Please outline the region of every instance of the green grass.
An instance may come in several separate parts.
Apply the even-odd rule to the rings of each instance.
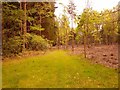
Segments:
[[[79,87],[84,88],[97,88],[106,87],[110,88],[114,87],[118,87],[118,76],[117,71],[114,70],[97,64],[94,64],[89,61],[85,59],[81,56],[72,56],[68,55],[65,51],[60,51],[53,51],[43,56],[30,57],[25,59],[13,60],[3,62],[3,66],[2,70],[3,70],[2,76],[3,80],[2,82],[3,88],[9,88],[7,87],[16,88],[40,88],[38,87],[45,88],[45,87],[52,88],[69,88],[73,87],[77,88]]]

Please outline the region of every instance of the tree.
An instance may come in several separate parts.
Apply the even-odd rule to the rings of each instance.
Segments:
[[[24,14],[23,27],[23,52],[25,50],[26,46],[25,47],[26,43],[26,35],[27,31],[26,28],[27,30],[26,25],[26,20],[27,16],[26,9],[26,0],[24,0],[23,5]]]
[[[87,36],[89,35],[89,30],[88,29],[89,29],[89,25],[90,25],[91,21],[90,21],[90,16],[89,16],[91,11],[90,9],[84,9],[84,10],[81,16],[78,18],[78,26],[77,26],[78,30],[82,30],[78,32],[81,33],[82,36],[83,36],[83,41],[84,41],[84,54],[86,59],[86,44],[88,44],[88,37]],[[87,19],[86,18],[87,17]],[[89,16],[89,17],[88,16]]]
[[[104,10],[104,12],[102,12],[103,22],[102,27],[103,25],[103,32],[105,33],[103,33],[105,40],[104,42],[109,45],[109,44],[113,44],[111,43],[116,41],[115,40],[117,33],[117,29],[118,31],[117,26],[117,21],[116,23],[117,19],[117,13],[111,10]],[[114,16],[114,17],[113,18],[113,16]]]
[[[65,49],[69,48],[68,47],[68,43],[69,39],[68,35],[69,31],[69,20],[67,16],[66,15],[62,15],[61,22],[61,28],[63,32],[63,41],[65,45]]]
[[[34,33],[50,40],[54,41],[54,45],[55,44],[56,38],[56,32],[55,21],[54,17],[55,19],[54,12],[55,11],[54,8],[55,10],[54,3],[52,2],[35,2],[33,3],[29,2],[27,6],[28,11],[27,9],[28,18],[26,19],[28,19],[27,24],[28,24],[27,26],[29,31],[27,32],[32,33]]]
[[[54,25],[55,25],[54,18],[54,3],[40,2],[39,3],[35,2],[27,2],[27,4],[24,0],[24,2],[3,2],[2,5],[3,3],[2,13],[4,17],[2,18],[2,22],[3,28],[2,26],[3,33],[2,31],[3,43],[2,41],[3,49],[3,53],[4,55],[17,54],[23,51],[24,50],[42,50],[48,46],[48,45],[46,44],[51,42],[45,38],[47,37],[42,36],[45,34],[41,33],[41,37],[39,31],[44,30],[44,31],[47,30],[51,36],[49,37],[51,38],[56,37],[55,32],[56,34],[56,29]],[[44,4],[44,8],[42,9],[44,13],[42,15],[40,12],[38,8],[41,6],[41,8],[43,3]],[[40,20],[40,13],[42,17],[41,23]],[[46,22],[51,25],[47,26],[46,26]],[[39,4],[40,6],[38,7],[39,6],[35,6]],[[43,28],[44,26],[45,24],[45,28]],[[46,32],[45,35],[47,36]],[[53,22],[50,21],[54,20],[53,21]],[[36,47],[36,48],[34,47],[35,45]],[[52,24],[52,29],[51,27]]]
[[[68,7],[68,13],[70,14],[71,18],[71,26],[72,38],[72,51],[74,51],[74,37],[73,26],[73,22],[75,15],[75,7],[76,7],[72,0],[70,0]]]
[[[114,8],[110,10],[105,10],[100,13],[96,11],[91,9],[92,8],[86,8],[81,15],[78,16],[77,22],[78,24],[77,29],[77,33],[80,33],[81,36],[83,36],[84,46],[85,56],[86,58],[86,45],[88,45],[88,46],[93,43],[96,45],[104,43],[102,44],[111,44],[115,42],[116,42],[117,39],[116,38],[118,29],[116,28],[118,28],[117,21],[116,23],[118,15],[117,12],[116,8]]]
[[[19,3],[17,2],[12,3],[14,2],[3,2],[2,5],[3,6],[2,10],[2,14],[4,17],[2,19],[2,45],[3,55],[8,55],[12,53],[16,54],[20,52],[22,52],[22,39],[20,25],[21,20],[20,19],[22,15],[23,17],[23,12],[20,10]],[[19,14],[20,13],[22,14]]]
[[[118,43],[120,47],[120,1],[118,4]]]

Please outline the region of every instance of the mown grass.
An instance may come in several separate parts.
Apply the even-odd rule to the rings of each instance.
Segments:
[[[96,64],[94,64],[85,59],[81,56],[72,56],[68,55],[65,51],[60,51],[62,50],[58,51],[53,51],[43,56],[29,57],[29,58],[17,60],[3,61],[2,76],[3,80],[2,82],[3,88],[9,88],[7,87],[16,88],[47,88],[45,87],[52,88],[74,88],[72,87],[79,88],[77,87],[84,88],[82,87],[89,88],[97,88],[108,87],[106,88],[118,87],[118,75],[116,71],[112,69]]]

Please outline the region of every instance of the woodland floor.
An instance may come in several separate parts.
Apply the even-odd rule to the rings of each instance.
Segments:
[[[86,53],[87,51],[87,58],[95,63],[101,64],[107,67],[109,67],[117,69],[118,67],[118,45],[117,44],[115,45],[104,45],[92,46],[88,48],[87,47]],[[80,55],[84,54],[84,46],[82,45],[78,45],[80,46],[75,46],[74,48],[74,52],[72,52],[70,53],[76,55]],[[71,51],[71,46],[68,47],[69,51]],[[64,47],[60,46],[60,49],[64,49]],[[55,47],[53,48],[58,48],[56,47]]]

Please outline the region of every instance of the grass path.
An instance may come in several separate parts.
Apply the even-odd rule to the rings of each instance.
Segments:
[[[16,88],[39,88],[39,87],[43,88],[47,87],[52,88],[62,88],[77,87],[75,88],[82,87],[80,88],[86,87],[84,88],[90,87],[94,88],[101,87],[109,87],[107,88],[114,87],[118,87],[118,75],[116,71],[112,69],[108,68],[102,66],[97,64],[93,64],[87,60],[79,56],[71,56],[66,53],[67,52],[61,51],[53,51],[43,56],[30,57],[25,59],[18,60],[14,60],[3,62],[3,76],[2,74],[3,82],[2,84],[4,89],[9,87]]]

